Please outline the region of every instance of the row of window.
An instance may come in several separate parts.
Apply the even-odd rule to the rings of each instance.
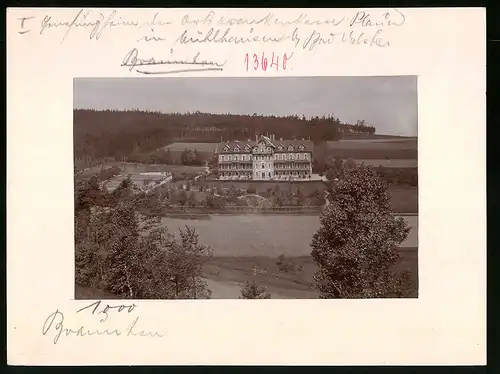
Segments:
[[[310,173],[309,172],[299,171],[288,171],[286,172],[276,172],[273,174],[277,176],[288,175],[310,175]],[[245,172],[237,172],[231,171],[229,172],[221,172],[221,176],[231,176],[246,175],[250,175],[253,173]],[[267,174],[270,178],[273,173],[269,172],[260,172],[256,171],[254,174],[257,178],[259,175],[263,177]]]
[[[285,164],[278,164],[274,165],[274,169],[300,169],[309,170],[310,168],[309,164],[303,164],[287,163]]]
[[[277,153],[279,154],[275,154],[275,160],[299,160],[308,160],[309,158],[309,154],[307,153],[296,153],[294,158],[294,154],[288,154],[288,158],[287,159],[287,154],[281,154]]]
[[[278,145],[276,149],[279,151],[287,150],[290,151],[295,151],[296,149],[300,151],[304,151],[306,146],[300,145],[297,148],[292,145],[287,146],[289,147],[285,147],[282,145]],[[259,146],[258,150],[261,152],[271,152],[271,147],[267,147]],[[241,147],[237,145],[232,150],[235,152],[241,152]],[[222,149],[226,152],[227,152],[231,151],[231,147],[227,146]],[[246,151],[250,151],[253,147],[248,145],[243,149]]]
[[[267,155],[259,155],[253,156],[249,154],[247,155],[244,154],[240,155],[220,155],[220,161],[249,161],[253,160],[262,161],[271,160],[273,156]],[[301,153],[291,154],[293,153],[286,154],[282,153],[274,154],[274,160],[309,160],[309,153]]]
[[[309,170],[309,165],[302,164],[288,163],[286,164],[280,164],[274,165],[274,169],[276,170],[291,169],[296,169]],[[220,170],[251,170],[253,169],[253,165],[247,164],[249,165],[242,164],[244,165],[233,165],[235,164],[230,165],[226,165],[222,164],[224,165],[220,165]],[[260,166],[261,169],[265,169],[267,164],[263,163]],[[268,165],[268,169],[272,167],[272,165]]]
[[[244,165],[238,165],[238,166],[234,164],[228,165],[229,164],[224,164],[219,167],[221,170],[225,170],[248,169],[252,169],[254,165],[250,164],[246,164],[248,165],[242,164]]]

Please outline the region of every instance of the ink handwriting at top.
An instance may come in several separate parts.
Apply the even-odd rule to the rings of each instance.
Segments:
[[[373,29],[374,32],[361,32],[357,30],[352,30],[349,32],[340,32],[334,33],[332,32],[323,34],[316,30],[315,30],[306,37],[301,45],[303,50],[311,51],[318,46],[336,43],[343,43],[349,45],[365,45],[371,47],[379,47],[381,48],[390,46],[390,42],[384,38],[382,29]],[[298,46],[302,39],[295,35],[293,39],[296,47]]]
[[[81,312],[85,310],[92,310],[91,314],[95,314],[103,316],[99,322],[105,322],[108,317],[108,311],[115,310],[119,312],[126,311],[130,313],[138,306],[134,304],[128,305],[124,305],[110,306],[108,303],[105,307],[98,311],[98,310],[101,305],[101,301],[97,301],[89,305],[78,310],[77,313]],[[89,308],[93,307],[93,309]]]
[[[130,34],[135,42],[165,42],[171,44],[166,48],[172,48],[176,45],[217,44],[217,45],[288,44],[309,51],[324,45],[340,43],[351,45],[363,45],[377,47],[388,47],[390,34],[389,29],[393,30],[404,25],[406,21],[405,15],[398,9],[361,11],[354,10],[338,15],[322,18],[303,12],[279,18],[279,13],[266,12],[256,16],[251,15],[246,17],[233,13],[229,17],[226,12],[209,10],[185,13],[162,11],[145,16],[141,12],[129,12],[113,10],[78,9],[64,18],[57,13],[52,14],[48,13],[36,20],[31,17],[23,17],[18,19],[19,28],[18,33],[31,35],[35,34],[52,36],[56,33],[61,36],[61,44],[66,41],[70,33],[87,36],[91,40],[98,41],[111,29],[135,32],[115,33],[105,39],[128,37]],[[191,65],[205,65],[204,70],[222,70],[220,64],[213,61],[205,61],[201,64],[196,58],[174,62],[176,64]],[[156,72],[141,70],[142,74],[162,74],[170,72]],[[182,28],[165,29],[164,26],[174,25]],[[164,61],[163,65],[174,63]]]
[[[121,67],[128,67],[130,72],[134,70],[140,74],[151,75],[158,75],[199,71],[222,71],[226,61],[220,62],[200,59],[200,51],[192,58],[184,60],[171,60],[159,59],[152,57],[145,58],[143,57],[139,57],[139,52],[137,48],[132,48],[125,56],[122,61]],[[185,66],[197,66],[192,68],[186,68],[162,71],[137,69],[137,67],[146,66],[152,67],[157,66],[163,66],[168,65],[174,66],[178,65]],[[170,50],[171,54],[174,50]]]
[[[99,40],[105,31],[111,28],[127,27],[129,28],[156,27],[169,25],[173,22],[169,21],[161,20],[158,13],[155,13],[152,18],[146,21],[140,21],[136,19],[126,20],[119,16],[117,10],[113,10],[107,15],[101,12],[97,12],[90,10],[81,9],[69,20],[55,20],[51,15],[46,15],[42,20],[38,34],[43,35],[50,29],[61,29],[66,30],[60,43],[64,42],[71,31],[77,28],[89,30],[88,38],[92,40]]]
[[[26,25],[25,25],[27,20],[30,20],[36,17],[32,16],[29,16],[31,17],[20,17],[19,20],[21,24],[21,30],[17,32],[22,35],[27,33],[32,30],[30,29],[26,29]]]
[[[360,11],[355,14],[351,19],[349,25],[352,27],[356,26],[367,27],[399,27],[403,25],[406,20],[405,16],[401,12],[396,9],[393,10],[397,13],[394,16],[392,12],[387,12],[382,15],[382,18],[377,18],[370,14],[364,11]]]

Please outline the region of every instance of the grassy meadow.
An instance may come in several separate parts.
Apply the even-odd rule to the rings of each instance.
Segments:
[[[316,215],[213,215],[208,219],[196,220],[165,217],[160,222],[173,234],[187,225],[196,229],[201,242],[212,247],[215,256],[257,256],[276,257],[280,255],[291,256],[300,256],[309,255],[311,250],[310,243],[313,235],[320,226],[320,217]],[[403,216],[411,230],[409,236],[401,245],[401,247],[418,247],[418,216]]]

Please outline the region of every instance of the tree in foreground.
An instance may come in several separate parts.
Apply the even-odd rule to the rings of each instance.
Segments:
[[[94,206],[85,214],[77,214],[75,220],[75,259],[76,283],[84,287],[90,287],[108,291],[122,298],[145,299],[201,299],[210,298],[211,293],[202,277],[203,265],[207,257],[212,255],[210,248],[199,243],[198,236],[194,230],[188,227],[179,231],[179,238],[170,233],[160,225],[158,218],[148,218],[136,212],[132,201],[120,201],[116,207],[104,207]]]
[[[247,281],[241,291],[241,294],[240,299],[270,299],[271,295],[264,286],[262,286],[258,285],[255,281]]]
[[[321,216],[321,226],[314,235],[311,245],[313,258],[318,267],[314,280],[322,298],[364,298],[387,297],[404,297],[408,279],[408,273],[399,274],[395,272],[395,266],[398,260],[397,246],[405,240],[409,233],[409,229],[402,218],[394,218],[390,208],[390,199],[386,182],[378,178],[370,167],[362,166],[349,170],[345,170],[339,182],[332,185],[329,197],[330,203]]]

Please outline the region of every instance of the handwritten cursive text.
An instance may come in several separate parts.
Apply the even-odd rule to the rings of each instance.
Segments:
[[[65,319],[64,314],[58,310],[57,310],[49,315],[44,322],[42,329],[42,334],[44,335],[53,334],[53,343],[57,344],[61,336],[67,336],[65,337],[76,336],[82,337],[89,336],[105,336],[128,337],[133,336],[157,338],[161,338],[165,336],[165,333],[153,332],[147,332],[138,328],[137,326],[139,319],[139,315],[124,329],[96,329],[88,328],[82,325],[74,328],[67,327],[64,323]]]
[[[139,52],[137,48],[132,48],[125,56],[122,61],[121,67],[128,67],[129,71],[135,71],[141,74],[168,74],[192,71],[205,71],[209,70],[222,71],[226,61],[220,62],[209,60],[200,59],[200,51],[193,58],[184,60],[175,60],[159,59],[152,57],[139,57]],[[137,67],[150,66],[148,67],[161,66],[165,65],[186,65],[197,66],[194,68],[188,68],[173,70],[162,71],[137,69]]]

